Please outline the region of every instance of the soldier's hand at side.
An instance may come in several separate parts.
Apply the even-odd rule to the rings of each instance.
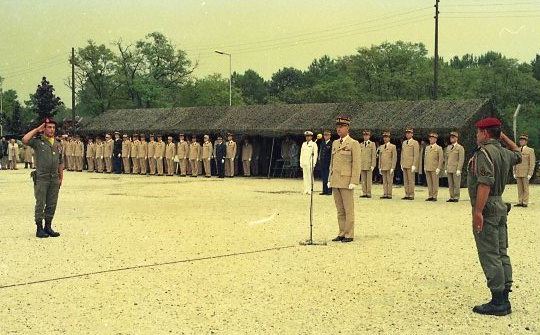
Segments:
[[[445,168],[444,173],[445,174],[447,174],[447,170]]]
[[[372,165],[371,167],[371,171],[373,172],[374,171],[374,167]]]
[[[513,174],[513,178],[516,179],[516,174]]]
[[[476,233],[478,233],[482,232],[483,228],[483,216],[482,212],[478,212],[474,211],[473,214],[473,228]]]
[[[460,176],[461,174],[461,170],[457,170],[456,173],[457,176]]]
[[[394,173],[394,169],[390,169],[390,174],[393,174]]]
[[[354,190],[356,185],[354,184],[349,184],[348,189],[353,190]]]
[[[330,182],[327,182],[327,187],[330,188],[331,188],[331,186]]]
[[[403,167],[404,166],[400,165],[400,168],[403,172]]]
[[[527,176],[528,180],[530,180],[532,176],[530,175]]]
[[[440,170],[438,167],[435,172],[437,176],[438,174],[439,176]]]
[[[416,168],[417,167],[413,166],[412,165],[411,170],[413,173],[416,172]]]
[[[59,187],[61,187],[62,186],[63,178],[59,178]]]

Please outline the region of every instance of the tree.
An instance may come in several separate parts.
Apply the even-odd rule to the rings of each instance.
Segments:
[[[268,95],[267,86],[263,78],[256,72],[254,70],[248,69],[242,74],[234,72],[232,76],[232,81],[234,86],[238,88],[241,92],[244,100],[246,104],[265,104],[268,99]]]
[[[229,106],[229,85],[227,79],[222,78],[220,74],[213,74],[201,79],[197,79],[188,83],[181,92],[180,99],[180,106]],[[243,101],[241,91],[237,88],[233,86],[232,97],[232,101],[233,105],[242,105]]]
[[[51,117],[55,115],[58,107],[64,104],[59,97],[55,96],[54,91],[54,87],[47,81],[46,77],[43,77],[41,82],[38,86],[35,94],[31,95],[30,104],[31,110],[37,113],[39,121],[47,117]]]
[[[537,54],[535,59],[531,64],[533,67],[533,76],[535,79],[540,81],[540,54]]]
[[[290,67],[285,68],[281,69],[274,73],[269,83],[269,93],[274,97],[283,102],[290,103],[302,103],[301,89],[305,86],[304,76],[301,70]]]
[[[23,131],[22,126],[23,126],[22,113],[22,108],[19,102],[15,101],[12,114],[8,120],[8,124],[7,125],[10,130],[14,133],[20,133]]]

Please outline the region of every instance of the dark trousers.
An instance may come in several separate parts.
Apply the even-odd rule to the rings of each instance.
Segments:
[[[216,160],[217,168],[217,174],[219,177],[220,178],[224,178],[225,175],[224,170],[224,164],[223,159],[218,159]]]
[[[323,187],[323,193],[330,194],[332,193],[332,189],[328,187],[329,171],[329,167],[324,166],[322,167],[321,168],[321,175]]]
[[[122,172],[122,158],[120,157],[114,156],[113,159],[113,165],[114,173],[117,174],[121,174]]]

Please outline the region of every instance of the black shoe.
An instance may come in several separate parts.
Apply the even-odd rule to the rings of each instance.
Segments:
[[[49,236],[45,231],[43,228],[43,224],[41,220],[37,221],[36,222],[36,228],[37,226],[36,233],[36,237],[41,238],[48,238]]]
[[[340,241],[343,243],[348,243],[353,241],[353,238],[344,238]]]
[[[337,236],[336,238],[332,239],[332,241],[337,242],[341,241],[346,237],[342,236]]]
[[[401,198],[401,200],[409,200],[409,197],[406,196],[406,197]]]
[[[381,196],[380,199],[387,199],[389,198],[385,195],[383,196]]]
[[[526,208],[527,206],[528,208],[528,204],[522,204],[522,207]]]
[[[496,292],[491,290],[492,297],[491,301],[485,304],[480,305],[473,307],[473,312],[478,314],[487,315],[502,316],[507,315],[511,313],[511,307],[509,301],[506,301],[506,295],[505,291]]]
[[[365,195],[361,195],[360,198],[366,198],[369,196]]]
[[[320,192],[322,193],[319,193],[319,195],[326,195],[328,194],[324,192]]]
[[[56,237],[60,236],[60,233],[56,232],[52,229],[52,222],[50,221],[46,221],[44,231],[51,237]]]
[[[523,207],[523,204],[519,203],[517,204],[515,204],[514,207]]]
[[[365,198],[372,198],[372,196],[370,195],[366,195]]]
[[[454,199],[449,199],[445,202],[454,202]]]

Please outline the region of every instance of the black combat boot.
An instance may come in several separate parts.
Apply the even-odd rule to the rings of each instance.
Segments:
[[[45,226],[44,230],[46,234],[51,237],[56,237],[60,236],[60,233],[56,232],[52,229],[52,220],[50,219],[45,219]]]
[[[508,304],[508,308],[511,313],[511,304],[509,300],[509,293],[512,292],[512,291],[510,287],[506,287],[503,292],[503,298],[505,303]]]
[[[49,236],[45,231],[43,228],[43,224],[42,220],[37,220],[35,221],[37,229],[36,230],[36,237],[41,238],[48,238]]]
[[[505,291],[491,291],[492,297],[491,301],[485,304],[476,306],[473,308],[473,312],[480,314],[487,315],[502,316],[507,315],[511,313],[511,309],[510,304],[505,298]]]

